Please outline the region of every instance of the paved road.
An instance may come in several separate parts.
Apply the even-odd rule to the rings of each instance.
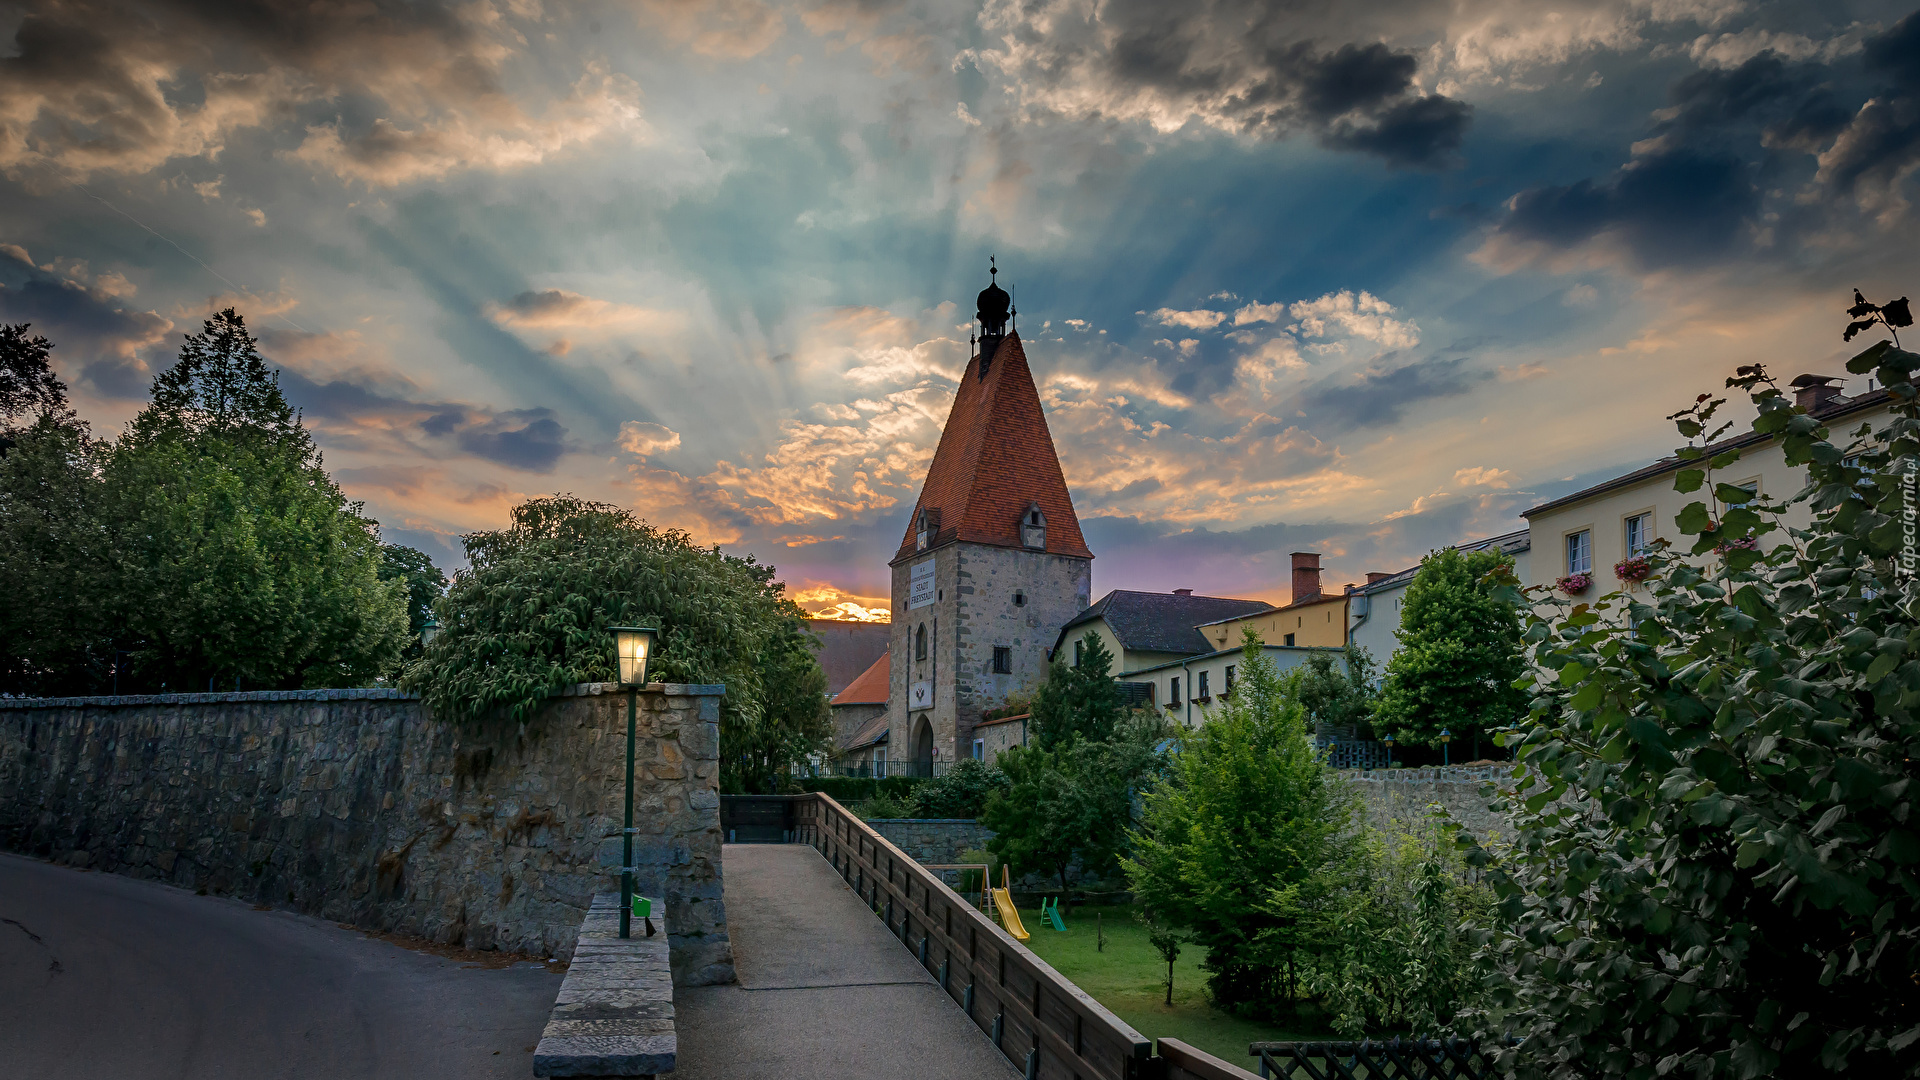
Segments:
[[[415,1080],[531,1077],[531,1055],[562,977],[531,963],[491,971],[412,951],[310,918],[192,894],[166,886],[0,854],[0,1075],[55,1080],[179,1080],[229,1077],[247,1080]]]
[[[678,1063],[674,1080],[717,1080],[747,1077],[833,1078],[837,1080],[984,1080],[1015,1075],[1011,1066],[813,848],[803,845],[725,845],[724,893],[739,985],[677,990]]]

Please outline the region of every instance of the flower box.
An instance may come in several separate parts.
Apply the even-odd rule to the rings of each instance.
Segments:
[[[1579,595],[1587,591],[1592,585],[1592,579],[1590,574],[1582,572],[1563,576],[1557,580],[1556,585],[1559,590],[1569,596]]]
[[[1622,581],[1631,584],[1642,582],[1651,576],[1653,568],[1649,559],[1644,556],[1633,556],[1616,563],[1613,568],[1615,576]]]

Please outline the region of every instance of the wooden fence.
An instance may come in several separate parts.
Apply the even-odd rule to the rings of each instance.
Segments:
[[[788,827],[795,840],[815,847],[937,981],[945,992],[1029,1080],[1257,1080],[1253,1074],[1171,1039],[1161,1039],[1158,1057],[1148,1040],[1008,935],[997,923],[831,798],[818,793],[790,797]]]
[[[1251,1051],[1259,1057],[1260,1076],[1288,1080],[1490,1080],[1499,1074],[1487,1050],[1470,1039],[1404,1039],[1353,1042],[1263,1042],[1251,1044]]]

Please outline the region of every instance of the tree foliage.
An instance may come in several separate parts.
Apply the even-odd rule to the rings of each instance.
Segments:
[[[1355,797],[1317,757],[1310,742],[1305,712],[1260,646],[1259,638],[1249,630],[1238,682],[1230,699],[1209,709],[1204,723],[1182,736],[1164,780],[1145,793],[1143,819],[1124,864],[1138,901],[1164,924],[1184,929],[1205,950],[1210,994],[1222,1006],[1261,1007],[1293,998],[1300,987],[1302,953],[1310,951],[1311,920],[1296,909],[1273,902],[1275,890],[1320,890],[1337,881],[1356,853]]]
[[[1048,676],[1031,701],[1032,745],[1047,750],[1077,739],[1104,740],[1110,736],[1123,711],[1120,693],[1110,674],[1114,656],[1091,630],[1080,639],[1078,663],[1070,666],[1057,656],[1049,667]]]
[[[404,639],[404,604],[396,589],[379,581],[378,527],[339,491],[237,314],[228,309],[185,340],[180,361],[155,378],[153,399],[115,444],[95,443],[72,416],[48,405],[65,395],[39,388],[40,417],[0,464],[0,557],[42,601],[8,610],[4,668],[14,689],[41,692],[123,691],[290,688],[363,684],[390,667]],[[44,366],[45,345],[12,327],[9,342],[28,341]]]
[[[1307,712],[1309,722],[1319,731],[1351,731],[1354,737],[1366,738],[1370,733],[1370,722],[1378,701],[1378,691],[1374,684],[1372,657],[1364,648],[1349,644],[1344,651],[1344,670],[1337,666],[1332,655],[1325,652],[1314,652],[1290,675],[1298,680],[1292,692]]]
[[[801,610],[785,598],[771,566],[695,545],[683,531],[657,529],[623,508],[563,495],[531,500],[514,510],[509,528],[464,537],[470,567],[458,573],[437,609],[441,632],[403,678],[403,685],[422,694],[441,717],[471,722],[494,714],[525,722],[552,693],[579,682],[614,681],[618,675],[611,625],[652,625],[660,631],[647,677],[653,681],[725,684],[722,712],[722,783],[733,790],[768,790],[798,761],[823,748],[831,732],[824,681]]]
[[[1696,1077],[1911,1076],[1920,1070],[1920,835],[1914,813],[1916,751],[1920,751],[1920,586],[1914,577],[1913,502],[1920,465],[1920,414],[1913,381],[1920,357],[1883,340],[1848,363],[1850,372],[1874,373],[1887,390],[1892,419],[1839,437],[1780,393],[1761,367],[1744,367],[1727,384],[1748,394],[1758,413],[1752,432],[1778,439],[1790,464],[1806,468],[1807,485],[1793,496],[1732,506],[1714,480],[1740,453],[1686,447],[1675,490],[1712,493],[1680,514],[1688,551],[1656,545],[1650,588],[1534,619],[1526,633],[1544,681],[1519,747],[1516,848],[1506,854],[1475,846],[1470,854],[1500,890],[1500,917],[1487,942],[1501,1024],[1528,1036],[1511,1064],[1525,1077]],[[1683,436],[1708,438],[1718,401],[1707,396],[1677,418]],[[1812,515],[1805,528],[1784,525],[1788,512]]]
[[[1375,727],[1403,742],[1436,743],[1444,729],[1457,739],[1478,737],[1480,733],[1505,726],[1527,713],[1527,697],[1513,686],[1524,670],[1520,609],[1509,599],[1497,593],[1492,576],[1512,562],[1500,552],[1487,550],[1464,552],[1449,547],[1426,556],[1403,599],[1398,651],[1389,659],[1374,721]]]
[[[402,653],[402,663],[410,662],[420,656],[422,632],[433,616],[433,606],[446,590],[447,578],[426,553],[403,545],[382,544],[379,577],[382,581],[399,582],[404,591],[407,611],[408,644]]]

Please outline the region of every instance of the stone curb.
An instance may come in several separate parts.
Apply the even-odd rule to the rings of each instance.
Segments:
[[[647,1077],[674,1071],[677,1058],[668,937],[663,901],[653,900],[655,936],[645,938],[643,924],[635,920],[629,940],[618,938],[619,896],[613,893],[596,894],[582,923],[574,956],[534,1055],[533,1074],[537,1077]]]

